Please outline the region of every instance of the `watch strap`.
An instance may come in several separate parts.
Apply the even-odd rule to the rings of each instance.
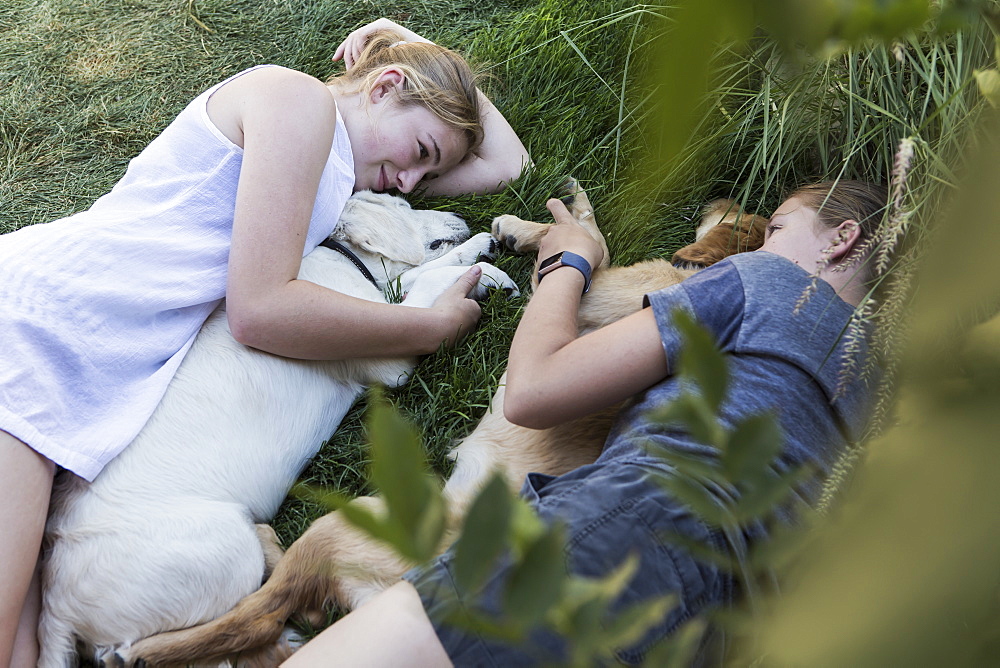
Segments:
[[[592,276],[592,269],[588,261],[578,254],[567,251],[564,251],[548,258],[540,264],[538,275],[539,284],[545,275],[558,268],[565,266],[573,267],[583,274],[585,282],[583,293],[587,293],[590,289]]]

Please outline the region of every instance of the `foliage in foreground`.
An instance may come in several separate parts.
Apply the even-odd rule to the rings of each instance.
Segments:
[[[621,611],[615,602],[630,583],[638,565],[634,559],[627,559],[604,578],[587,578],[566,573],[566,535],[560,522],[545,524],[524,500],[516,497],[498,473],[485,484],[471,504],[454,545],[453,575],[460,597],[474,599],[499,567],[507,569],[500,585],[500,614],[487,616],[454,600],[445,602],[441,620],[483,636],[532,647],[530,633],[535,627],[549,630],[566,640],[566,664],[580,667],[615,661],[615,650],[635,644],[677,604],[673,596],[653,597]],[[751,417],[727,430],[716,417],[729,386],[726,362],[707,331],[681,311],[673,316],[682,335],[683,349],[678,372],[686,391],[657,417],[718,446],[718,460],[696,460],[659,452],[678,472],[659,481],[668,492],[684,500],[712,528],[736,534],[745,523],[775,524],[774,510],[810,472],[798,470],[778,476],[770,466],[783,439],[774,415]],[[382,491],[386,511],[377,515],[351,504],[348,497],[316,491],[299,492],[319,499],[373,537],[384,542],[413,563],[423,564],[437,555],[450,516],[441,491],[422,463],[423,451],[418,435],[392,410],[378,402],[370,410],[369,431],[372,441],[372,482]],[[770,564],[751,552],[746,560],[736,560],[707,544],[684,542],[677,546],[717,563],[738,579],[744,591],[757,592],[757,579],[769,575]],[[706,619],[696,619],[676,638],[653,651],[648,665],[677,664],[678,657],[690,657],[697,650]],[[730,499],[720,499],[709,490],[720,487],[740,491]],[[539,653],[537,658],[548,664],[560,659]],[[662,540],[678,542],[679,537],[664,535]]]
[[[500,196],[424,203],[459,210],[477,231],[500,212],[544,220],[544,197],[565,173],[573,173],[588,187],[618,263],[668,254],[687,240],[699,206],[715,196],[735,196],[750,210],[769,211],[794,184],[836,176],[892,181],[891,240],[904,242],[881,297],[868,315],[896,324],[909,303],[921,248],[930,244],[937,252],[919,282],[922,297],[901,368],[903,399],[897,426],[870,446],[871,457],[835,528],[821,541],[769,626],[763,631],[769,663],[974,665],[995,646],[996,538],[995,419],[1000,328],[994,324],[964,333],[1000,302],[991,253],[998,244],[996,147],[972,168],[961,155],[997,134],[968,135],[983,107],[978,89],[995,85],[992,31],[973,12],[997,9],[992,0],[936,2],[905,0],[839,2],[703,0],[690,23],[667,7],[618,2],[564,3],[560,0],[383,2],[106,0],[11,0],[0,8],[0,198],[2,231],[53,219],[86,206],[118,180],[127,162],[202,88],[254,63],[275,62],[326,77],[335,40],[359,24],[383,14],[492,64],[491,96],[529,143],[538,168]],[[435,470],[447,471],[446,451],[484,409],[500,375],[519,305],[494,298],[485,308],[484,326],[459,350],[430,357],[408,387],[388,398],[420,426]],[[355,493],[369,488],[364,430],[356,410],[307,473],[306,480]],[[787,47],[757,33],[746,42],[746,8],[769,12],[785,21],[804,9],[829,12],[802,31],[775,31]],[[285,541],[293,540],[324,507],[293,500],[284,506],[278,528]],[[680,78],[681,94],[656,62],[691,63],[698,52],[711,64],[700,81]],[[689,118],[665,152],[645,133],[651,122]],[[677,103],[694,104],[698,112],[667,116],[655,90],[660,82]],[[895,326],[880,328],[881,352],[891,361],[906,330]],[[695,38],[695,51],[684,52],[685,40],[655,40],[672,25],[695,26],[672,35]],[[527,277],[527,259],[504,257],[500,262],[523,282]],[[934,16],[938,6],[964,21],[957,31]],[[973,176],[981,182],[959,190],[958,183]],[[707,34],[728,39],[722,45],[701,39]],[[885,42],[867,41],[874,25]],[[901,31],[929,20],[929,30]],[[813,55],[795,37],[821,49]]]
[[[848,86],[814,87],[816,70],[794,81],[780,114],[796,103],[837,119],[830,134],[849,139],[849,150],[814,153],[816,143],[798,147],[814,161],[840,163],[833,173],[847,174],[850,158],[860,160],[867,173],[891,175],[892,197],[877,258],[892,272],[885,311],[869,310],[864,318],[880,313],[879,325],[897,327],[928,239],[933,240],[929,266],[917,275],[929,283],[914,306],[913,337],[898,358],[894,347],[902,338],[897,331],[881,334],[883,356],[899,368],[902,399],[899,412],[886,421],[884,433],[867,445],[874,452],[860,479],[846,490],[844,508],[827,518],[814,517],[807,544],[784,574],[785,595],[759,607],[757,620],[737,619],[732,632],[743,639],[735,665],[984,665],[998,651],[997,560],[1000,550],[996,521],[996,405],[1000,374],[1000,316],[970,330],[970,325],[995,312],[1000,301],[1000,278],[983,276],[998,241],[1000,197],[997,192],[1000,120],[981,103],[980,92],[993,103],[995,70],[980,57],[991,34],[983,28],[978,57],[970,57],[969,31],[943,38],[905,37],[890,51],[877,46],[841,57]],[[738,442],[714,432],[702,409],[675,406],[671,413],[688,417],[688,426],[709,440],[745,448],[769,459],[767,425],[749,427]],[[910,84],[899,88],[883,87],[884,98],[858,91],[870,83],[857,75],[898,69],[895,79]],[[651,661],[686,656],[675,642]],[[702,377],[704,389],[720,382],[717,370]],[[766,121],[758,155],[771,148]],[[694,635],[679,638],[689,650],[697,641],[697,626]],[[721,464],[722,474],[742,470],[738,463]],[[679,161],[696,152],[674,147]],[[827,60],[822,66],[836,74],[838,62]],[[767,98],[762,113],[779,112]],[[767,567],[785,561],[771,554]],[[989,19],[995,5],[981,3]],[[786,138],[778,123],[777,146]],[[961,155],[971,145],[977,158]],[[837,99],[837,90],[858,107]],[[913,113],[923,98],[923,115]],[[702,515],[715,511],[705,503]]]

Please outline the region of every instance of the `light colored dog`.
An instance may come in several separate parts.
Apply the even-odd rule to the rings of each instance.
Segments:
[[[291,614],[318,609],[331,603],[350,610],[393,583],[411,566],[385,547],[350,525],[337,511],[318,519],[289,549],[266,584],[230,612],[212,623],[150,638],[121,653],[119,658],[130,664],[141,662],[154,667],[240,654],[240,658],[254,654],[248,649],[273,646]],[[527,473],[534,471],[558,475],[593,462],[601,450],[618,407],[548,429],[536,430],[513,425],[503,417],[504,381],[502,377],[489,409],[471,434],[454,449],[455,469],[444,488],[453,528],[458,527],[469,504],[494,471],[501,470],[513,490],[519,489]],[[652,260],[625,267],[609,267],[607,248],[586,195],[572,183],[571,213],[605,248],[605,264],[594,272],[591,289],[581,302],[578,325],[581,334],[613,322],[640,309],[645,294],[671,285],[734,252],[756,249],[762,244],[767,219],[744,214],[729,200],[719,200],[706,207],[696,243],[677,252],[672,260],[681,268],[663,260]],[[493,222],[493,235],[519,253],[534,252],[550,226],[503,215]],[[383,506],[378,497],[366,497],[354,501],[375,511]],[[455,539],[453,530],[442,547]]]
[[[268,569],[281,554],[271,528],[257,523],[270,520],[307,462],[335,429],[365,387],[376,382],[392,387],[407,381],[416,359],[293,360],[246,348],[231,338],[223,303],[205,323],[157,409],[136,439],[90,484],[73,475],[62,475],[55,488],[46,533],[48,549],[43,568],[43,610],[40,623],[41,667],[73,666],[78,642],[91,649],[97,662],[148,635],[213,620],[259,587]],[[450,213],[412,210],[403,199],[361,192],[350,199],[332,237],[350,249],[376,279],[376,288],[343,253],[321,246],[304,257],[298,277],[362,299],[384,302],[383,289],[395,281],[405,294],[404,306],[427,307],[481,256],[493,256],[498,248],[489,232],[470,237],[464,221]],[[516,294],[517,288],[501,270],[483,263],[483,277],[471,296],[481,298],[492,285]]]

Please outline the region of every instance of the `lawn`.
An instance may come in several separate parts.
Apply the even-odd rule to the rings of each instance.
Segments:
[[[546,220],[544,201],[567,173],[577,177],[590,194],[616,264],[669,255],[691,239],[699,207],[715,197],[735,197],[749,209],[767,213],[795,184],[838,176],[892,182],[895,200],[887,220],[886,245],[903,244],[878,302],[872,301],[864,318],[895,324],[909,301],[920,242],[959,178],[968,129],[984,107],[972,71],[992,66],[993,35],[978,21],[958,31],[904,37],[885,46],[862,42],[818,56],[800,50],[785,52],[763,32],[743,44],[723,43],[712,50],[708,95],[691,94],[696,116],[683,152],[664,163],[659,130],[674,124],[665,114],[686,91],[663,85],[662,58],[670,56],[671,8],[606,0],[578,4],[557,0],[426,0],[419,2],[286,0],[6,0],[0,14],[0,233],[51,220],[85,208],[119,179],[128,163],[200,90],[255,63],[277,63],[323,78],[340,70],[329,59],[340,39],[355,27],[380,16],[389,17],[435,41],[465,53],[489,74],[486,91],[527,144],[537,166],[504,192],[490,196],[415,201],[416,205],[457,211],[475,232],[489,229],[491,218],[502,213]],[[457,349],[426,357],[409,385],[388,397],[421,430],[432,467],[446,475],[449,447],[475,425],[498,381],[524,297],[509,302],[498,295],[485,304],[482,325]],[[306,481],[356,493],[369,493],[362,401],[304,474]],[[285,502],[275,523],[282,539],[289,543],[324,509],[302,499]],[[497,261],[524,287],[528,282],[529,260],[506,254]],[[900,329],[882,326],[879,342],[886,363],[891,366]]]

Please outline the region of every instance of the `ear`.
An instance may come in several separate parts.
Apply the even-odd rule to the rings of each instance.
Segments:
[[[349,199],[333,236],[363,251],[382,256],[387,259],[415,266],[422,263],[424,258],[423,240],[407,215],[408,210],[394,205],[396,198],[386,195],[373,194],[362,197],[356,195]]]
[[[370,103],[377,104],[389,100],[391,94],[401,88],[405,80],[405,76],[402,71],[397,68],[391,67],[385,70],[377,77],[369,95]]]
[[[830,257],[831,262],[837,262],[847,257],[854,248],[861,236],[861,229],[860,225],[857,221],[849,219],[844,221],[835,228],[830,229],[833,234]]]

